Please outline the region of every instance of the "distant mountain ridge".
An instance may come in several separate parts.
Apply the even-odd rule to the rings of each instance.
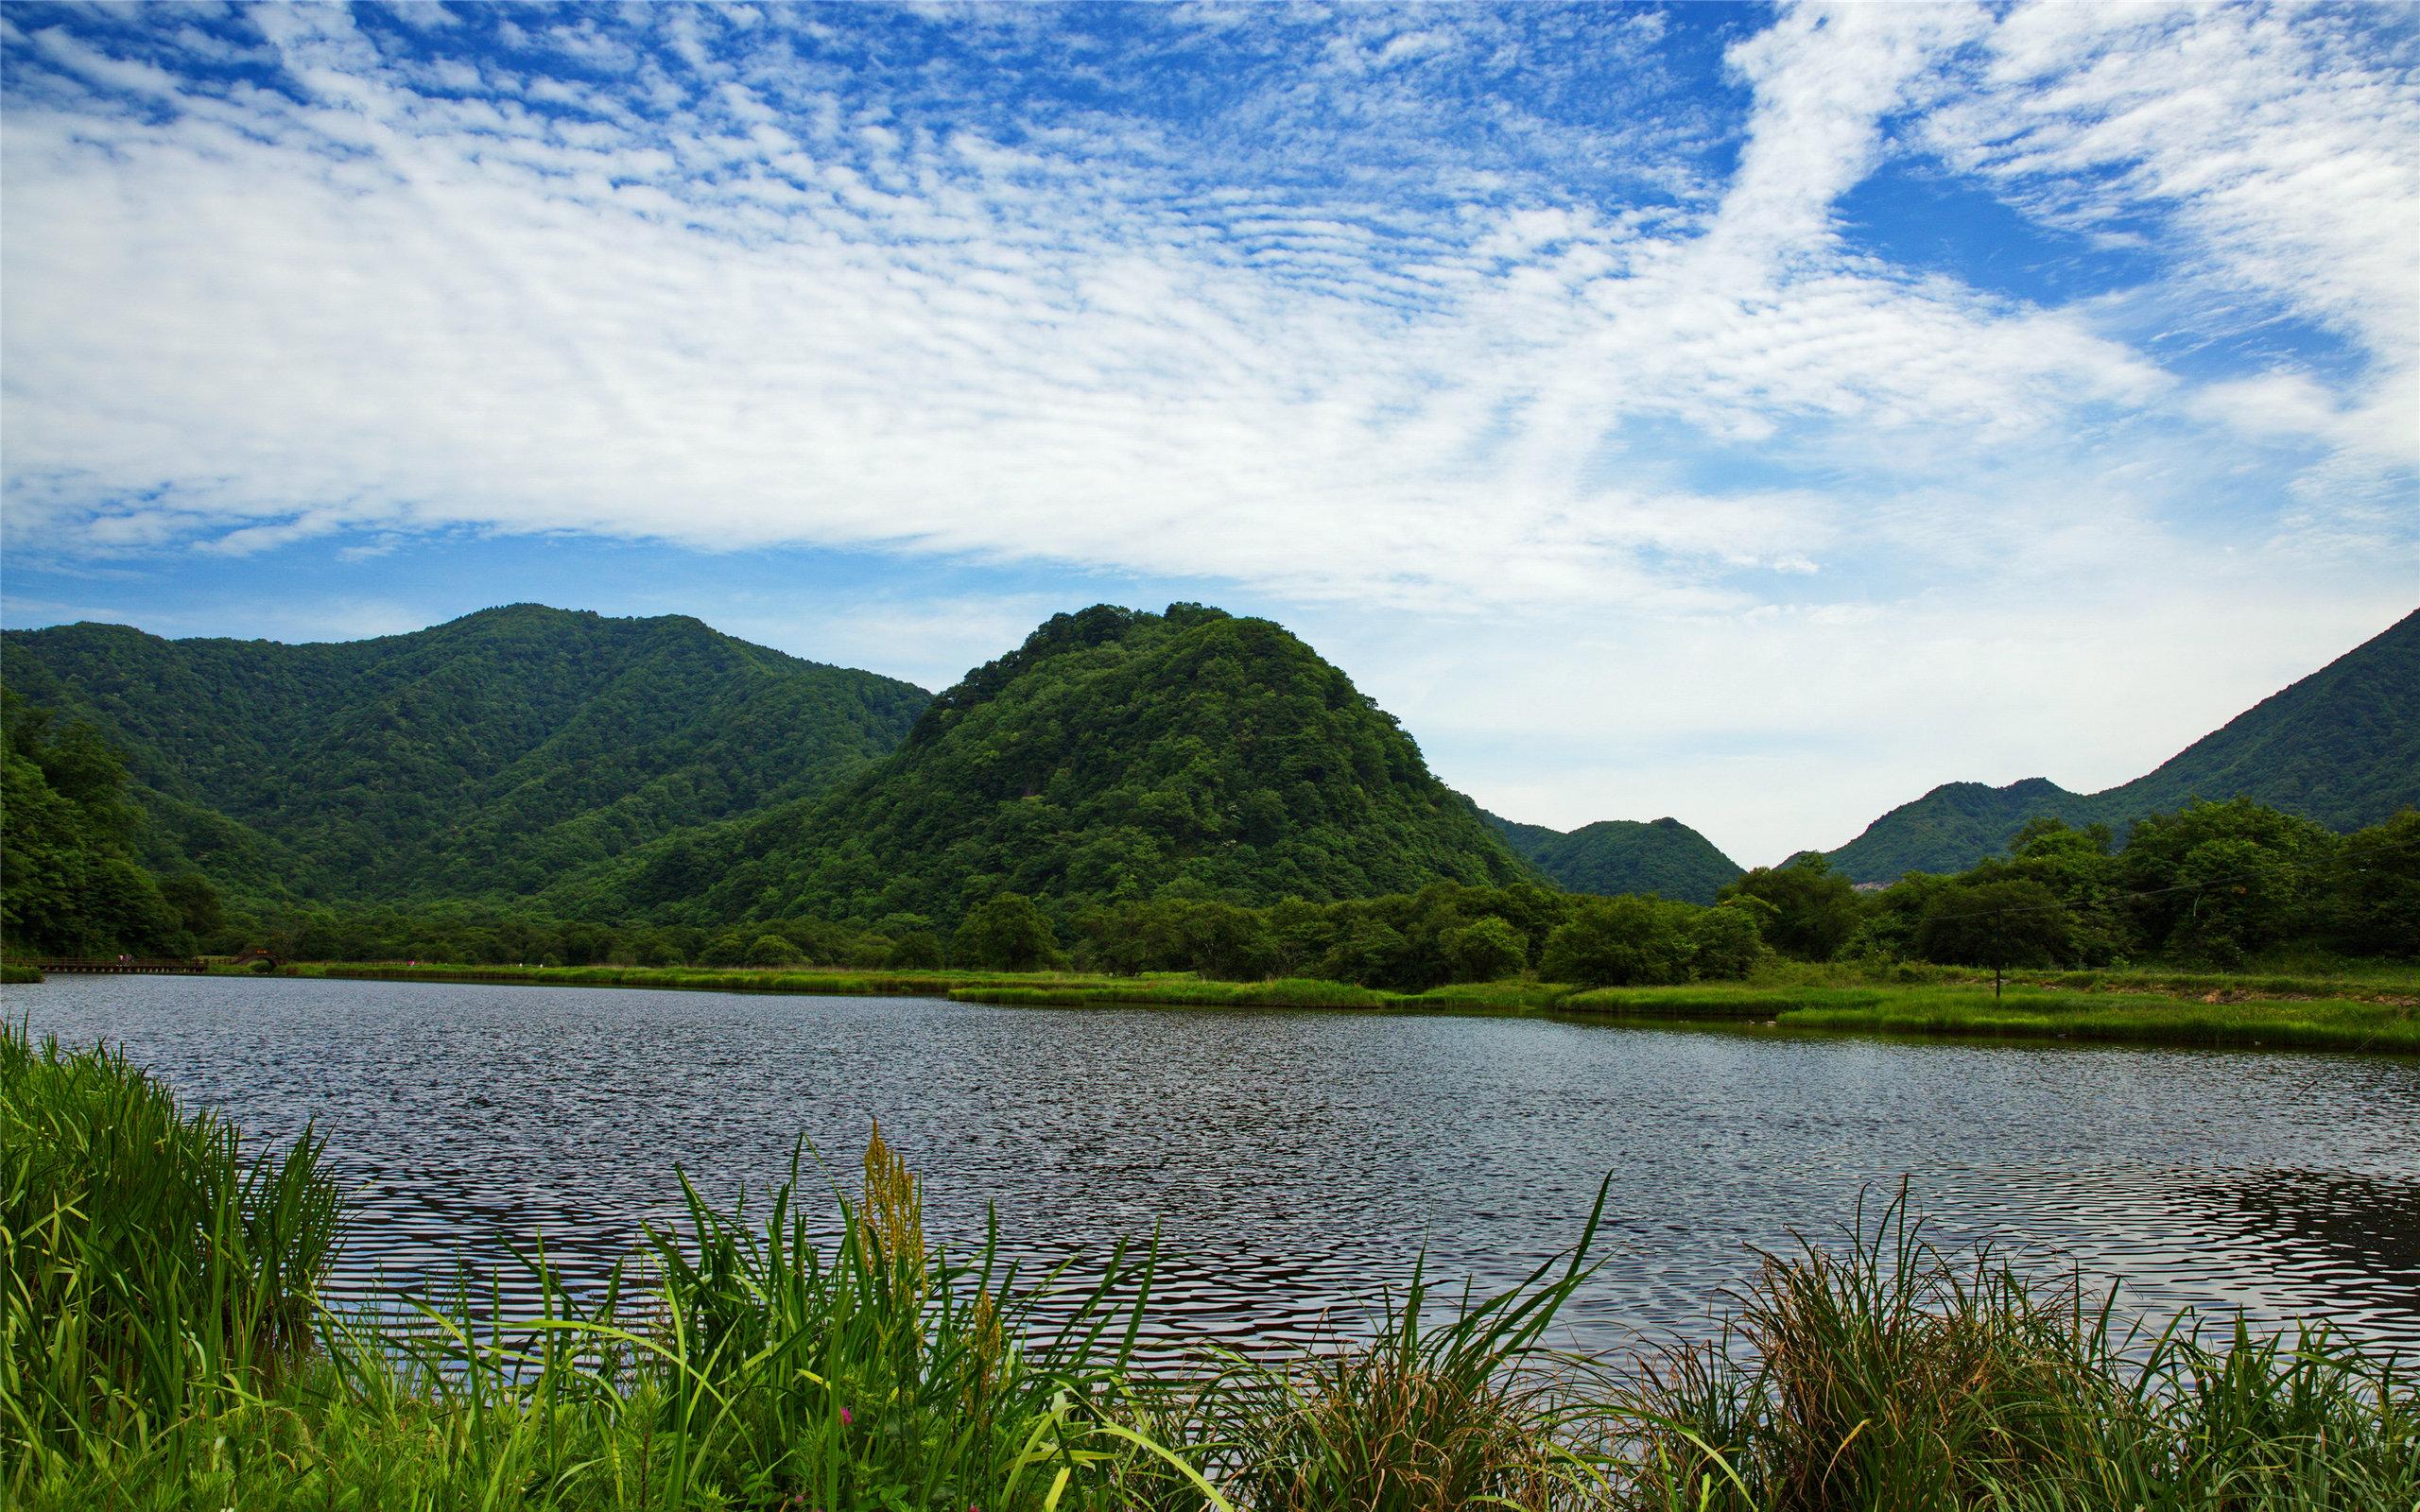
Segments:
[[[2120,830],[2147,814],[2172,811],[2192,799],[2246,797],[2345,832],[2382,822],[2406,806],[2420,806],[2420,610],[2254,707],[2144,776],[2098,794],[2078,794],[2038,777],[1997,788],[1975,782],[1950,782],[1885,814],[1852,842],[1827,854],[1832,865],[1858,882],[1890,882],[1910,870],[1955,872],[2001,850],[2028,818],[2048,815],[2079,826],[2100,821]]]
[[[1601,820],[1566,833],[1543,826],[1517,823],[1482,811],[1482,816],[1519,856],[1566,890],[1595,894],[1653,893],[1678,901],[1711,903],[1720,888],[1741,874],[1743,869],[1695,830],[1669,816],[1652,821]]]
[[[690,922],[803,914],[834,919],[915,914],[948,922],[998,892],[1022,892],[1063,913],[1091,902],[1150,897],[1168,887],[1250,904],[1374,896],[1444,882],[1496,885],[1539,880],[1489,829],[1470,801],[1433,777],[1409,736],[1340,672],[1275,623],[1186,604],[1154,614],[1106,605],[1051,618],[1018,647],[932,699],[896,752],[821,797],[662,841],[567,883],[547,897],[567,913],[595,914],[624,906]]]
[[[683,615],[627,620],[526,604],[489,610],[412,633],[341,643],[161,639],[128,627],[89,623],[8,633],[0,642],[0,676],[28,700],[89,721],[124,752],[148,818],[146,859],[163,868],[190,864],[248,894],[325,901],[531,894],[563,875],[673,832],[807,795],[895,747],[930,699],[923,689],[873,674],[821,665],[729,637]]]

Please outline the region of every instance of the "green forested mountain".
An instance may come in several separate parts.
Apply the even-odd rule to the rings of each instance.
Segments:
[[[124,755],[145,819],[133,842],[155,871],[197,866],[236,895],[320,901],[519,895],[666,833],[810,794],[896,746],[928,698],[908,683],[802,661],[717,633],[692,618],[619,619],[523,605],[483,611],[419,632],[349,643],[312,644],[163,639],[122,626],[85,624],[6,634],[0,670],[11,691],[66,719],[87,721]]]
[[[1998,788],[1969,782],[1946,784],[1885,815],[1849,844],[1828,854],[1832,865],[1857,881],[1890,881],[1910,870],[1955,872],[2003,850],[2026,820],[2044,815],[2079,826],[2099,822],[2118,830],[2152,813],[2175,811],[2196,798],[2213,800],[2245,797],[2344,833],[2383,822],[2402,808],[2420,805],[2420,611],[2258,704],[2140,779],[2097,794],[2077,794],[2039,777]]]
[[[1084,902],[1151,896],[1167,887],[1245,903],[1375,896],[1442,881],[1495,885],[1534,879],[1463,799],[1431,776],[1412,740],[1338,670],[1276,624],[1182,604],[1160,615],[1104,606],[1052,618],[1022,645],[933,699],[895,754],[821,798],[659,843],[556,889],[549,902],[591,917],[644,911],[696,921],[808,914],[834,919],[920,913],[948,923],[998,893],[1030,894],[1060,913]]]
[[[1696,831],[1668,816],[1651,822],[1604,819],[1567,833],[1542,826],[1522,824],[1483,813],[1482,816],[1520,857],[1566,890],[1604,895],[1654,894],[1672,899],[1710,904],[1720,887],[1743,874],[1741,868]]]

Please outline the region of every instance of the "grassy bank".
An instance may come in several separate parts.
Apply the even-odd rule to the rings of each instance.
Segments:
[[[2403,1507],[2420,1498],[2420,1380],[2317,1329],[2196,1344],[2188,1328],[2131,1334],[2077,1287],[1933,1249],[1898,1204],[1842,1244],[1768,1257],[1720,1341],[1633,1362],[1575,1358],[1546,1348],[1558,1309],[1586,1279],[1595,1218],[1574,1214],[1576,1246],[1503,1297],[1454,1301],[1418,1280],[1353,1341],[1290,1360],[1198,1353],[1174,1371],[1135,1368],[1153,1321],[1148,1252],[1122,1251],[1088,1289],[1017,1274],[991,1250],[947,1257],[925,1238],[919,1181],[875,1132],[849,1194],[811,1212],[796,1179],[753,1216],[712,1209],[684,1185],[685,1220],[645,1240],[644,1263],[598,1295],[574,1295],[532,1254],[525,1263],[541,1304],[501,1322],[438,1306],[408,1328],[332,1316],[313,1303],[342,1213],[314,1141],[250,1157],[224,1123],[182,1113],[165,1091],[116,1058],[33,1046],[12,1030],[0,1044],[1,1238],[9,1283],[0,1301],[0,1479],[8,1503],[33,1509],[597,1508],[923,1509],[1236,1508],[1293,1512],[1699,1508]]]
[[[1457,985],[1412,995],[1314,979],[1218,982],[1186,973],[1106,974],[964,971],[872,971],[835,968],[493,967],[397,962],[300,964],[278,969],[289,976],[866,996],[910,995],[1023,1006],[1261,1007],[1582,1015],[1611,1020],[1740,1023],[1791,1030],[2066,1040],[2246,1048],[2309,1048],[2420,1054],[2420,981],[2406,968],[2349,975],[2264,973],[2240,977],[2152,970],[2013,975],[2001,998],[1971,971],[1922,967],[1866,971],[1844,966],[1779,966],[1743,982],[1703,982],[1672,987],[1582,988],[1524,979]]]
[[[27,985],[40,983],[44,980],[43,973],[35,968],[12,963],[0,963],[0,985]]]
[[[2247,1000],[2209,1003],[2177,997],[2019,988],[1997,1000],[1980,989],[1920,989],[1885,996],[1871,1005],[1797,1007],[1779,1016],[1780,1024],[1799,1029],[1873,1031],[1911,1034],[2173,1043],[2244,1048],[2271,1046],[2420,1054],[2420,1008],[2376,1002],[2311,999]]]

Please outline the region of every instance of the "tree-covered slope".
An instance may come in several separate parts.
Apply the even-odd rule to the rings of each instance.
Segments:
[[[2420,803],[2420,611],[2415,611],[2375,638],[2271,696],[2136,781],[2095,796],[2096,817],[2118,824],[2151,812],[2171,811],[2192,799],[2249,798],[2346,832],[2383,822],[2403,808]]]
[[[642,910],[699,921],[804,914],[837,919],[918,912],[947,922],[1000,892],[1031,894],[1062,913],[1081,902],[1150,897],[1171,885],[1240,902],[1365,897],[1446,881],[1495,885],[1532,875],[1488,830],[1473,805],[1431,776],[1412,740],[1341,673],[1276,624],[1182,604],[1160,615],[1104,606],[1050,619],[1021,646],[932,700],[895,754],[821,799],[666,841],[557,890],[554,902],[590,915]]]
[[[1567,833],[1483,814],[1484,818],[1516,853],[1555,883],[1571,891],[1607,895],[1651,893],[1676,900],[1711,904],[1719,888],[1741,875],[1743,869],[1697,832],[1669,816],[1650,822],[1604,819]]]
[[[532,893],[563,874],[673,832],[809,794],[895,747],[928,698],[908,683],[805,662],[722,635],[685,616],[625,620],[525,605],[483,611],[419,632],[355,642],[302,644],[220,640],[167,641],[126,627],[86,624],[7,634],[0,671],[27,698],[93,722],[125,755],[147,816],[146,854],[159,866],[188,857],[235,889],[327,897],[400,898]]]
[[[2383,822],[2402,808],[2420,805],[2420,612],[2416,612],[2320,670],[2259,703],[2140,779],[2096,794],[2077,794],[2038,777],[1997,788],[1971,782],[1948,783],[1885,815],[1849,844],[1828,854],[1832,865],[1857,881],[1890,881],[1910,870],[1954,873],[2002,850],[2025,820],[2045,814],[2080,826],[2100,821],[2120,832],[2146,814],[2175,811],[2190,800],[2249,798],[2344,833]]]

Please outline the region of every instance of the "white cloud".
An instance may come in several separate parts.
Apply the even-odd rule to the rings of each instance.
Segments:
[[[1990,445],[2050,423],[2077,400],[2140,400],[2158,375],[2073,320],[1818,257],[1772,258],[1869,154],[1876,119],[1953,27],[1789,23],[1743,53],[1768,94],[1712,231],[1614,232],[1565,207],[1520,207],[1425,225],[1399,269],[1373,265],[1369,221],[1280,200],[1233,210],[1161,184],[1148,156],[979,149],[969,133],[802,118],[772,131],[763,98],[735,83],[687,11],[666,24],[700,104],[661,126],[606,110],[573,129],[491,67],[492,99],[417,94],[338,12],[269,10],[260,19],[307,98],[193,93],[172,122],[56,108],[19,111],[8,145],[14,224],[9,244],[11,488],[36,530],[95,545],[89,524],[146,497],[157,510],[225,522],[227,548],[333,524],[579,529],[709,544],[880,543],[1192,574],[1372,599],[1705,598],[1727,565],[1805,558],[1810,528],[1763,501],[1620,484],[1620,427],[1645,416],[1752,440],[1798,417],[1881,428],[1953,426]],[[1844,161],[1822,182],[1799,171],[1802,133]],[[1551,230],[1562,251],[1500,261]],[[84,510],[49,485],[74,472]]]
[[[416,41],[320,8],[256,11],[257,38],[158,26],[9,30],[1,422],[11,553],[85,562],[199,543],[231,555],[339,532],[386,546],[427,531],[571,532],[720,549],[799,543],[1227,584],[1369,653],[1399,713],[1454,750],[1567,688],[1574,739],[1610,749],[1642,725],[1743,752],[1716,760],[1491,756],[1463,780],[1556,821],[1727,804],[1735,847],[1764,859],[1949,776],[2023,776],[1991,752],[2084,750],[2060,781],[2117,782],[2142,765],[2105,690],[2177,672],[2135,644],[2199,625],[2209,580],[2236,584],[2225,664],[2269,672],[2377,618],[2416,574],[2411,468],[2420,453],[2420,115],[2410,71],[2341,12],[1877,6],[1788,9],[1726,54],[1750,105],[1737,122],[1662,81],[1663,18],[1605,10],[1161,10],[1120,59],[1036,9],[936,11],[1108,102],[1049,109],[933,58],[894,65],[806,11],[642,10],[643,36],[594,11],[549,28],[520,13],[415,14]],[[2156,274],[2071,304],[2029,302],[1883,262],[1841,224],[1838,201],[1893,155],[1922,154],[2043,220],[2147,248]],[[2353,357],[2190,372],[2166,366],[2145,311],[2228,327],[2291,316],[2345,342]],[[1038,606],[1009,598],[936,630],[920,609],[864,620],[865,661],[925,678]],[[1225,92],[1215,109],[1159,113],[1115,104],[1129,67],[1208,58]],[[1854,753],[1862,776],[1813,799],[1776,773],[1779,741]],[[1459,613],[1451,678],[1392,642]],[[249,47],[282,60],[275,91],[220,71]],[[2244,689],[2215,673],[2158,738]],[[463,32],[508,26],[514,48],[454,54]],[[1989,610],[2006,632],[1964,634],[1960,616]]]
[[[2413,404],[2420,352],[2420,87],[2415,89],[2409,35],[2379,37],[2374,27],[2397,26],[2393,14],[2264,7],[2094,6],[2033,3],[1994,28],[1972,89],[1933,114],[1925,126],[1928,142],[1961,170],[1989,178],[2045,217],[2085,228],[2120,228],[2136,238],[2146,217],[2162,224],[2169,275],[2189,289],[2196,318],[2215,327],[2253,328],[2280,309],[2340,334],[2367,358],[2367,370],[2333,397],[2306,375],[2287,371],[2221,385],[2205,404],[2230,421],[2254,419],[2246,398],[2287,399],[2253,428],[2279,432],[2293,415],[2302,430],[2378,467],[2420,464],[2420,404]]]

